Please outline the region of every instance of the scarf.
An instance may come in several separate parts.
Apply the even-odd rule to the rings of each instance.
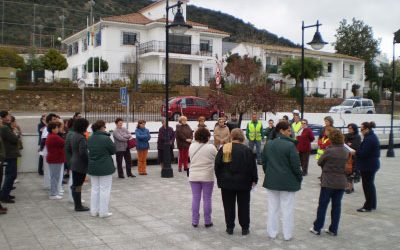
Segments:
[[[223,154],[223,161],[224,163],[228,163],[232,161],[232,153],[233,143],[242,143],[239,141],[232,141],[232,142],[224,144],[222,148]]]

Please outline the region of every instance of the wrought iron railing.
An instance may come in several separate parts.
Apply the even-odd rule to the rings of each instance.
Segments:
[[[200,46],[199,44],[195,44],[173,43],[169,43],[168,47],[170,53],[182,54],[195,55],[204,56],[208,56],[208,57],[212,56],[212,46]],[[139,51],[140,55],[152,52],[165,52],[166,44],[165,42],[152,40],[152,41],[147,42],[140,44]]]

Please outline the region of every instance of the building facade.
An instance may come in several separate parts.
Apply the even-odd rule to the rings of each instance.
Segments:
[[[323,61],[324,69],[319,79],[313,80],[305,79],[304,85],[306,95],[317,95],[327,97],[340,97],[345,98],[353,95],[351,91],[352,85],[356,84],[360,85],[360,89],[359,93],[362,94],[365,82],[364,61],[358,58],[340,54],[317,51],[305,49],[305,57],[310,57]],[[293,48],[273,45],[257,44],[243,43],[232,45],[231,43],[223,48],[230,48],[224,51],[226,56],[237,53],[242,56],[247,55],[251,57],[256,57],[260,59],[262,63],[263,71],[268,74],[268,78],[271,78],[274,83],[274,87],[280,89],[293,87],[296,81],[285,78],[280,74],[280,69],[286,58],[301,58],[301,48]]]
[[[164,82],[166,37],[165,24],[165,0],[154,3],[134,13],[118,16],[106,17],[89,27],[67,38],[63,42],[67,45],[68,75],[73,80],[82,78],[89,82],[93,82],[100,77],[102,83],[110,83],[115,80],[131,81],[133,76],[138,73],[139,84],[146,81]],[[192,22],[186,19],[186,7],[188,0],[182,6],[184,17],[193,28],[188,31],[183,35],[169,34],[170,82],[179,84],[199,86],[204,86],[208,84],[208,79],[214,76],[216,69],[216,58],[222,59],[222,38],[230,36],[225,32],[213,29],[203,24]],[[99,74],[87,73],[86,66],[87,60],[92,57],[100,57],[108,62],[109,67],[107,71]],[[171,22],[174,16],[171,9],[169,16]],[[169,5],[176,4],[176,0],[171,0]]]

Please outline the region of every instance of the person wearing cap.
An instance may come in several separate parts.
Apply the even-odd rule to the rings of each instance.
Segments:
[[[262,126],[262,122],[258,120],[257,115],[258,114],[254,113],[252,115],[252,120],[247,124],[246,131],[246,137],[249,142],[249,148],[254,151],[254,146],[256,146],[257,164],[261,165],[261,142],[264,137],[264,130]]]
[[[301,134],[300,132],[302,128],[300,117],[300,114],[298,110],[293,110],[293,117],[291,125],[292,133],[291,137],[295,139]]]

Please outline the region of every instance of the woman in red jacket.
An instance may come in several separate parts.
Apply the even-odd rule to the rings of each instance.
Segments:
[[[64,148],[65,142],[63,138],[58,135],[61,126],[61,122],[50,122],[47,127],[49,134],[46,140],[46,145],[48,153],[46,158],[49,165],[50,177],[50,194],[49,199],[54,200],[62,199],[62,197],[59,193],[58,188],[58,183],[60,178],[61,170],[65,161],[65,155]]]
[[[298,141],[297,148],[299,155],[302,169],[302,173],[305,177],[308,173],[309,158],[311,150],[311,142],[313,142],[315,138],[314,137],[313,131],[309,128],[308,127],[308,121],[304,118],[301,122],[301,128],[299,132],[298,131],[299,136],[296,137],[297,141]]]

